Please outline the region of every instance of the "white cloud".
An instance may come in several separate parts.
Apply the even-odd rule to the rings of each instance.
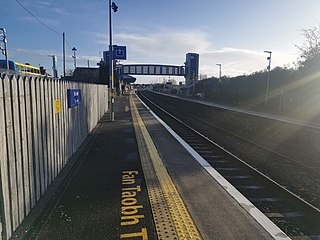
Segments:
[[[50,5],[51,7],[52,3],[48,1],[46,1],[40,0],[42,1],[38,1],[37,0],[36,5],[49,7]]]
[[[58,63],[62,65],[62,55],[61,53],[54,50],[36,50],[20,49],[16,49],[16,52],[26,55],[26,57],[20,56],[24,59],[20,59],[19,61],[22,61],[30,58],[30,56],[40,57],[43,58],[42,63],[50,62],[49,63],[47,67],[46,65],[47,70],[51,68],[51,59],[49,62],[50,56],[55,55],[57,58]],[[101,59],[97,56],[80,55],[76,55],[77,59],[77,66],[87,66],[87,62],[89,59],[90,65],[90,66],[94,67],[98,67],[96,65],[100,60]],[[69,53],[66,57],[66,62],[67,68],[72,68],[73,66],[74,60],[70,54]],[[37,65],[39,64],[31,63],[33,65]]]
[[[52,8],[51,10],[55,13],[62,15],[66,15],[67,16],[71,14],[65,10],[61,8]]]
[[[51,11],[58,14],[63,15],[69,15],[69,11],[68,13],[65,9],[52,6],[57,5],[57,3],[53,4],[53,2],[51,1],[47,1],[39,0],[41,1],[37,1],[35,4],[31,5],[34,9],[35,6],[40,8],[45,11]]]
[[[207,37],[205,33],[200,31],[187,30],[179,32],[175,31],[171,31],[159,32],[154,34],[146,35],[139,35],[121,34],[115,35],[115,40],[126,43],[129,46],[131,46],[132,50],[138,53],[153,56],[175,58],[180,55],[184,55],[188,52],[202,52],[209,48],[211,44]]]
[[[44,18],[38,17],[39,20],[45,24],[49,26],[58,27],[61,25],[59,21],[55,19]],[[39,24],[40,24],[35,18],[30,16],[28,16],[20,18],[24,21],[33,22]]]
[[[214,45],[205,32],[198,30],[183,30],[179,31],[163,30],[155,33],[145,34],[135,34],[123,33],[114,35],[114,43],[127,46],[129,58],[127,62],[144,63],[158,63],[183,65],[186,52],[195,52],[200,54],[200,73],[210,76],[218,76],[219,67],[215,65],[218,63],[222,64],[222,75],[234,76],[238,75],[247,74],[257,71],[264,70],[268,64],[267,58],[267,54],[263,52],[264,49],[255,50],[226,47],[219,49],[214,49]],[[292,63],[297,57],[297,55],[272,50],[272,63],[271,67],[282,66]],[[108,45],[108,35],[97,33],[91,33],[95,35],[96,42],[100,44]]]
[[[16,48],[16,52],[17,52],[29,55],[36,56],[45,57],[43,56],[47,57],[49,55],[60,55],[54,50],[36,50],[22,49],[18,48],[17,50]]]
[[[200,59],[201,63],[200,69],[201,73],[206,74],[210,76],[218,76],[219,68],[215,65],[218,63],[222,64],[222,75],[234,76],[244,74],[249,74],[253,72],[262,70],[266,69],[268,63],[267,59],[268,55],[261,50],[252,50],[229,48],[224,48],[214,51],[209,51],[200,55]],[[297,56],[293,54],[289,54],[284,52],[278,51],[273,51],[272,56],[271,68],[278,66],[283,67],[284,65],[291,64],[295,60]]]
[[[207,37],[206,33],[196,30],[185,30],[183,31],[161,31],[156,33],[146,34],[126,34],[128,33],[116,34],[114,36],[114,43],[121,45],[126,45],[128,48],[129,54],[138,58],[141,59],[146,56],[149,58],[153,57],[155,62],[161,62],[161,59],[170,60],[179,64],[184,64],[179,62],[179,60],[184,59],[186,52],[202,52],[209,48],[211,44]],[[96,42],[104,45],[108,44],[108,35],[105,34],[95,33]]]

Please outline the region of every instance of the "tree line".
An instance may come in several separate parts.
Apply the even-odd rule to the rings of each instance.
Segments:
[[[220,80],[214,77],[200,81],[195,87],[195,93],[202,93],[205,98],[218,103],[264,111],[287,113],[287,114],[306,118],[317,118],[318,113],[320,113],[320,25],[317,27],[301,30],[304,37],[304,45],[298,46],[300,54],[295,67],[274,67],[270,72],[269,93],[267,97],[267,85],[268,73],[267,69],[263,71],[256,72],[249,75],[244,75],[233,77],[222,76]]]

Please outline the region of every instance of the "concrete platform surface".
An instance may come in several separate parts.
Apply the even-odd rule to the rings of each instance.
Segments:
[[[115,98],[115,122],[110,122],[108,113],[102,118],[95,134],[95,138],[84,156],[79,159],[77,168],[69,179],[61,181],[62,185],[50,194],[55,198],[45,207],[47,214],[42,214],[43,219],[37,219],[27,236],[28,239],[50,240],[55,239],[164,239],[159,224],[167,224],[166,219],[159,220],[156,211],[166,208],[166,215],[174,222],[172,227],[178,234],[167,239],[198,239],[198,237],[181,237],[179,221],[172,211],[170,200],[170,194],[178,194],[181,198],[186,209],[186,214],[190,216],[201,239],[273,239],[270,235],[222,188],[160,123],[140,102],[134,95],[126,95]],[[154,189],[159,196],[164,195],[163,200],[151,199],[150,194]],[[161,159],[161,165],[155,166],[154,159]],[[169,186],[169,193],[167,194],[162,186]],[[145,139],[146,134],[150,134],[152,141]],[[156,151],[151,152],[152,144],[154,144]],[[176,188],[178,193],[172,193],[172,188]],[[170,179],[163,177],[166,171]],[[142,131],[143,127],[147,129],[147,133]],[[136,118],[142,119],[138,124]],[[160,168],[162,163],[166,170]],[[171,188],[170,181],[175,185]],[[175,200],[179,206],[179,200]]]

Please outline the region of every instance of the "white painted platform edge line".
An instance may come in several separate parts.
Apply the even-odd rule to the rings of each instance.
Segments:
[[[166,129],[199,163],[229,194],[232,197],[237,201],[242,208],[246,211],[266,230],[273,238],[278,240],[282,240],[286,239],[287,240],[291,239],[277,226],[268,218],[256,207],[246,198],[218,172],[190,146],[163,121],[137,96],[139,100],[147,109]]]

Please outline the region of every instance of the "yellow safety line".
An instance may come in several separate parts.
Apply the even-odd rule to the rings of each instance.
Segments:
[[[197,229],[189,213],[167,171],[147,130],[140,116],[132,96],[130,96],[130,101],[131,111],[133,119],[135,131],[137,135],[137,139],[139,150],[143,149],[147,150],[148,154],[150,158],[144,157],[141,159],[144,172],[145,172],[145,166],[150,164],[150,159],[152,164],[161,188],[164,198],[169,210],[170,215],[173,221],[175,229],[178,235],[178,239],[202,239],[200,234]],[[149,190],[148,181],[146,177],[146,182],[149,194]],[[156,210],[157,209],[151,206],[151,208]],[[157,230],[158,231],[159,226],[156,226]],[[150,171],[150,169],[146,169],[146,171]],[[157,225],[156,220],[155,223]]]

